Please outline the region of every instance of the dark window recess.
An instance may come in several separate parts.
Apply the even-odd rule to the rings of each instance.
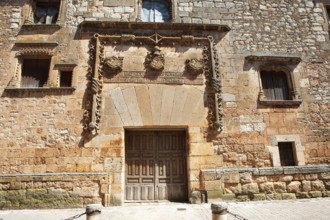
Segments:
[[[295,166],[295,162],[293,148],[293,143],[291,142],[279,142],[278,144],[279,152],[280,156],[281,166]]]
[[[285,73],[283,72],[261,71],[261,78],[264,95],[265,95],[267,99],[272,100],[289,100],[289,90],[288,86],[287,77]]]
[[[170,8],[171,8],[167,1],[163,0],[146,0],[148,1],[143,1],[142,6],[142,21],[147,22],[168,22],[170,19]]]
[[[328,20],[328,24],[330,24],[330,7],[326,7],[327,15]]]
[[[72,87],[72,71],[62,71],[60,74],[60,87]]]
[[[35,23],[38,24],[55,24],[58,18],[60,5],[60,1],[37,0],[35,5],[34,20]]]
[[[22,88],[26,88],[43,87],[46,82],[47,82],[50,66],[50,59],[24,59],[23,62],[22,73],[21,86]]]

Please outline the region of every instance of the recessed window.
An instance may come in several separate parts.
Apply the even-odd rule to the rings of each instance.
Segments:
[[[171,13],[170,14],[171,7],[168,1],[162,0],[146,0],[142,2],[142,21],[145,22],[168,22],[170,21]]]
[[[50,66],[50,58],[46,58],[44,59],[23,59],[23,63],[21,77],[21,88],[28,88],[43,87],[46,83],[48,78]]]
[[[326,6],[327,17],[327,21],[329,25],[330,23],[330,6]]]
[[[293,143],[291,142],[279,142],[278,144],[280,159],[281,166],[295,166],[295,162],[293,148]]]
[[[35,24],[55,24],[58,19],[60,6],[60,0],[35,0],[33,9],[34,21]]]
[[[60,87],[72,87],[72,78],[73,72],[71,71],[61,71],[60,74]]]
[[[265,96],[268,100],[290,100],[291,98],[289,92],[289,86],[286,73],[282,71],[278,72],[272,71],[261,71],[260,75],[261,75],[262,86],[263,92]]]

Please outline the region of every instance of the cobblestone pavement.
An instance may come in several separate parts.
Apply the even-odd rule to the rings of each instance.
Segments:
[[[330,198],[324,198],[320,199],[312,199],[288,201],[265,201],[237,203],[231,202],[227,203],[229,211],[244,217],[249,220],[301,220],[305,219],[312,220],[326,220],[330,219]],[[128,204],[118,207],[110,207],[102,209],[101,220],[149,220],[194,220],[210,220],[212,216],[210,208],[210,204],[195,205],[178,203],[161,203],[157,204]],[[16,210],[0,211],[0,220],[62,220],[84,212],[84,209],[56,209],[54,210]],[[86,215],[76,218],[79,220],[86,220]],[[228,215],[228,220],[235,220],[235,217]]]

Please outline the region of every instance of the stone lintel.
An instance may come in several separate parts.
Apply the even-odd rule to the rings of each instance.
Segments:
[[[301,62],[301,57],[291,55],[287,54],[289,55],[283,54],[285,55],[250,55],[244,58],[248,61],[250,62],[254,62],[259,61],[264,62],[280,62],[292,64],[297,64]]]

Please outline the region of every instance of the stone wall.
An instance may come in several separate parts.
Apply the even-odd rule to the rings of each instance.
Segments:
[[[107,173],[59,173],[55,174],[18,175],[0,175],[0,209],[13,209],[36,208],[56,208],[79,207],[83,207],[87,204],[96,203],[100,203],[107,204],[109,201],[109,184],[110,180]]]
[[[23,24],[28,19],[29,1],[0,1],[0,95],[0,150],[0,174],[33,174],[72,172],[107,172],[111,179],[111,205],[123,202],[125,167],[125,128],[169,128],[178,127],[187,129],[187,161],[189,190],[198,189],[213,191],[221,186],[225,197],[233,197],[233,192],[237,192],[236,199],[266,198],[274,194],[276,198],[298,198],[328,195],[329,185],[327,179],[329,171],[287,174],[282,171],[276,174],[256,174],[252,171],[245,171],[249,182],[245,182],[243,172],[235,172],[235,182],[212,181],[213,177],[201,176],[201,170],[225,168],[257,168],[274,166],[271,148],[276,148],[276,139],[284,136],[298,142],[305,165],[330,163],[330,121],[329,51],[330,47],[327,22],[324,6],[311,0],[280,1],[276,0],[208,0],[204,1],[186,0],[173,0],[174,23],[217,25],[228,25],[231,31],[193,31],[194,35],[206,36],[211,35],[216,38],[215,46],[219,60],[219,70],[221,74],[223,117],[223,132],[216,131],[208,128],[207,97],[204,86],[110,83],[104,86],[101,110],[101,129],[99,135],[94,137],[85,137],[83,127],[84,109],[87,102],[89,75],[89,43],[94,33],[83,28],[84,21],[100,23],[94,28],[95,33],[128,32],[133,30],[113,30],[102,26],[111,27],[112,22],[123,22],[123,27],[139,21],[139,7],[136,0],[115,1],[111,0],[64,0],[58,26],[43,28]],[[71,91],[58,89],[24,90],[17,89],[13,94],[5,90],[17,71],[17,53],[20,49],[15,42],[57,42],[52,59],[52,67],[59,63],[71,62],[77,65],[73,72],[74,87]],[[258,99],[260,89],[259,70],[260,62],[249,63],[246,57],[251,55],[262,56],[295,56],[301,59],[300,63],[287,65],[293,77],[293,84],[303,102],[296,107],[260,106]],[[169,59],[183,63],[182,52],[190,48],[168,48]],[[107,52],[109,56],[122,50],[124,55],[134,48],[127,46]],[[190,31],[166,29],[161,34],[169,36]],[[27,195],[28,186],[18,185],[19,191],[14,193]],[[56,80],[57,68],[51,68],[51,82]],[[159,31],[152,28],[137,33]],[[255,190],[252,197],[245,188]],[[142,63],[148,50],[144,50],[141,60]],[[3,185],[5,190],[13,179]],[[45,177],[44,183],[54,181]],[[8,203],[6,207],[19,208]],[[300,190],[290,190],[298,185]],[[42,187],[40,193],[48,194]],[[177,108],[185,109],[177,114]],[[283,187],[277,192],[277,184]],[[310,183],[312,190],[306,191]],[[201,78],[207,82],[207,76]],[[195,114],[188,114],[191,109]],[[215,190],[214,195],[221,195]],[[63,204],[71,205],[63,200]]]
[[[286,199],[307,198],[330,197],[330,166],[307,166],[305,167],[285,167],[263,168],[255,168],[245,169],[243,168],[233,169],[201,170],[201,180],[202,189],[207,191],[207,195],[209,199],[220,197],[225,200],[232,200],[234,199],[238,201],[259,200],[277,200]]]

